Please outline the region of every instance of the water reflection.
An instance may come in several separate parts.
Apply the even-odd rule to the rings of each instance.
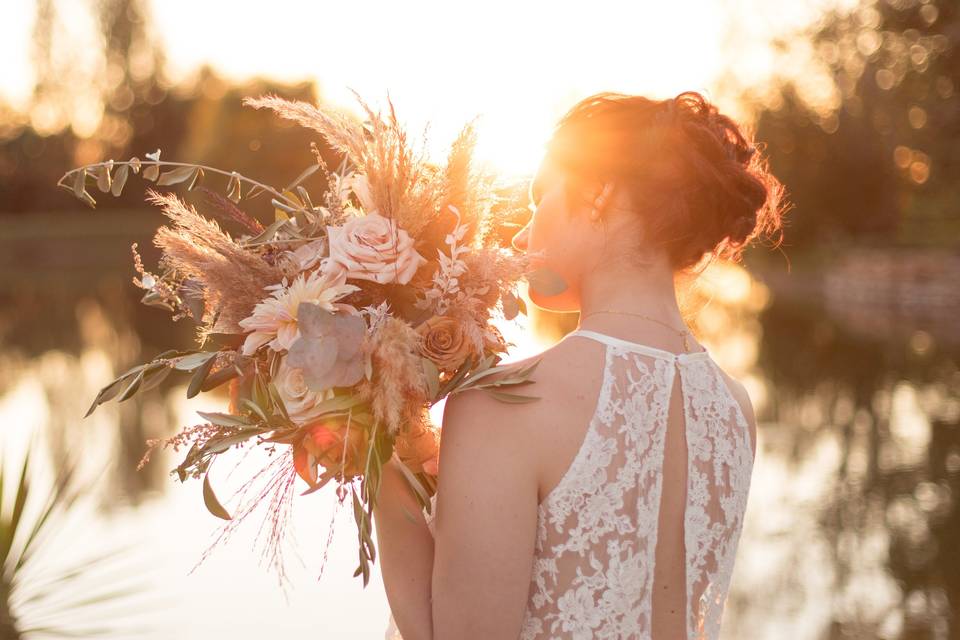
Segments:
[[[782,278],[753,279],[743,269],[722,266],[707,273],[684,303],[697,310],[698,335],[724,367],[747,384],[760,421],[758,458],[746,522],[724,623],[725,638],[951,638],[959,632],[956,620],[960,591],[960,508],[960,372],[957,367],[957,344],[939,321],[926,324],[924,312],[901,308],[889,313],[869,300],[852,299],[838,306],[837,286],[785,284]],[[377,564],[366,591],[351,576],[355,560],[349,513],[334,514],[331,491],[298,502],[293,528],[301,563],[292,562],[294,588],[288,601],[251,551],[257,527],[249,526],[189,575],[220,526],[203,508],[198,485],[181,486],[166,473],[176,460],[167,453],[137,473],[145,439],[166,436],[191,421],[194,410],[222,410],[223,399],[207,394],[193,401],[184,400],[183,381],[171,376],[162,386],[125,402],[104,404],[87,420],[80,419],[98,389],[120,372],[169,346],[189,347],[194,335],[188,324],[171,324],[165,312],[141,307],[127,277],[129,258],[123,251],[90,266],[79,278],[55,261],[46,267],[0,264],[0,288],[0,418],[5,423],[3,447],[16,449],[32,429],[42,432],[52,460],[67,452],[80,456],[90,477],[99,479],[94,496],[98,509],[77,531],[88,550],[116,541],[136,540],[152,568],[147,572],[165,615],[149,615],[154,606],[145,603],[143,614],[154,638],[251,637],[297,630],[339,638],[382,638],[388,611]],[[576,318],[533,314],[547,344],[573,327]],[[338,517],[339,531],[322,581],[315,580],[329,521]],[[149,237],[148,223],[110,244]],[[45,238],[37,238],[35,254],[44,256]],[[519,353],[536,347],[522,342]]]
[[[729,637],[861,638],[955,638],[960,566],[955,542],[960,531],[957,502],[960,483],[960,373],[957,368],[957,344],[937,324],[921,325],[921,317],[906,315],[892,297],[886,307],[872,300],[852,301],[836,314],[837,299],[828,287],[822,296],[798,296],[788,289],[758,316],[763,332],[757,364],[767,385],[769,401],[761,414],[761,450],[725,630]]]

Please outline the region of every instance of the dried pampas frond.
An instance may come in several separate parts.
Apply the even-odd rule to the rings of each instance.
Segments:
[[[385,217],[395,219],[400,227],[414,236],[436,216],[443,194],[443,172],[426,161],[425,136],[417,153],[410,147],[406,132],[397,118],[393,105],[389,100],[389,116],[385,119],[354,92],[368,119],[365,125],[359,124],[346,115],[328,107],[321,108],[302,101],[290,101],[274,95],[244,99],[243,104],[255,107],[273,109],[278,115],[320,132],[334,149],[345,154],[369,183],[372,199],[378,212]]]
[[[421,229],[436,216],[442,196],[442,176],[439,169],[426,161],[426,135],[421,140],[419,149],[416,154],[408,142],[407,134],[397,117],[393,105],[388,96],[389,116],[386,120],[355,92],[356,98],[367,115],[369,137],[367,141],[366,157],[362,169],[370,184],[373,199],[381,215],[395,219],[400,227],[412,235],[417,235]]]
[[[467,266],[466,272],[460,277],[461,286],[465,289],[473,290],[482,307],[488,310],[495,305],[502,292],[513,290],[517,273],[524,273],[528,268],[529,261],[526,256],[508,252],[496,247],[481,247],[465,254],[462,259]]]
[[[492,179],[478,171],[474,165],[473,157],[477,139],[477,135],[474,123],[470,122],[461,131],[457,138],[451,146],[443,176],[443,208],[452,205],[459,211],[461,223],[468,225],[468,231],[464,240],[465,244],[471,244],[479,231],[477,222],[483,219],[494,201],[491,185]]]
[[[245,228],[247,232],[253,235],[257,235],[264,231],[264,227],[258,221],[238,207],[227,198],[209,188],[204,186],[199,186],[196,190],[202,193],[205,197],[207,203],[212,206],[215,210],[220,212],[224,218],[236,222]]]
[[[363,126],[347,115],[328,107],[322,109],[303,101],[284,99],[276,95],[269,94],[258,98],[248,97],[243,98],[243,104],[257,109],[266,108],[271,109],[280,116],[321,133],[334,149],[345,154],[362,170],[365,165],[366,149]]]
[[[402,320],[388,315],[380,322],[375,334],[365,344],[372,362],[374,375],[372,380],[364,380],[359,387],[360,396],[370,402],[376,420],[386,425],[389,431],[395,435],[416,422],[427,399],[427,387],[417,346],[419,337],[415,330]]]
[[[265,262],[260,256],[244,249],[221,230],[217,223],[202,216],[192,207],[171,193],[166,194],[147,189],[147,200],[161,206],[173,226],[160,228],[155,235],[154,244],[163,251],[166,264],[176,272],[197,281],[202,288],[205,308],[204,321],[212,324],[207,332],[244,333],[238,322],[249,315],[255,306],[264,296],[264,287],[279,282],[282,276],[279,270]]]

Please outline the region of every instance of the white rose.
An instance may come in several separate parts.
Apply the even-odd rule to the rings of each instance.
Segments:
[[[292,422],[299,424],[308,423],[319,415],[316,405],[333,396],[332,390],[328,390],[322,393],[311,391],[307,386],[301,369],[288,366],[285,358],[283,358],[274,379],[274,383]]]
[[[376,212],[350,219],[341,227],[327,227],[329,246],[329,261],[345,269],[348,278],[368,280],[384,284],[395,282],[406,285],[421,265],[427,261],[414,249],[414,241],[406,231],[398,228],[395,221],[384,217]]]

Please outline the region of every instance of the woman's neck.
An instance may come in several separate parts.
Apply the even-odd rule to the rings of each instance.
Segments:
[[[601,270],[596,270],[584,276],[580,283],[581,327],[585,329],[593,327],[598,329],[636,326],[636,317],[625,316],[621,314],[638,314],[651,317],[679,331],[686,328],[677,300],[673,273],[665,266],[645,268],[620,264]],[[600,313],[610,311],[619,313]]]

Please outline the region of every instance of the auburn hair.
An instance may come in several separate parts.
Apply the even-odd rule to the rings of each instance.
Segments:
[[[706,254],[739,262],[744,248],[759,236],[770,237],[779,232],[777,243],[782,242],[783,186],[768,170],[768,163],[745,131],[698,92],[686,91],[671,99],[657,100],[611,92],[598,93],[579,102],[560,119],[547,146],[547,156],[567,175],[568,197],[574,197],[584,185],[613,179],[620,188],[626,188],[641,215],[648,242],[664,248],[673,269],[682,270],[698,264]]]

